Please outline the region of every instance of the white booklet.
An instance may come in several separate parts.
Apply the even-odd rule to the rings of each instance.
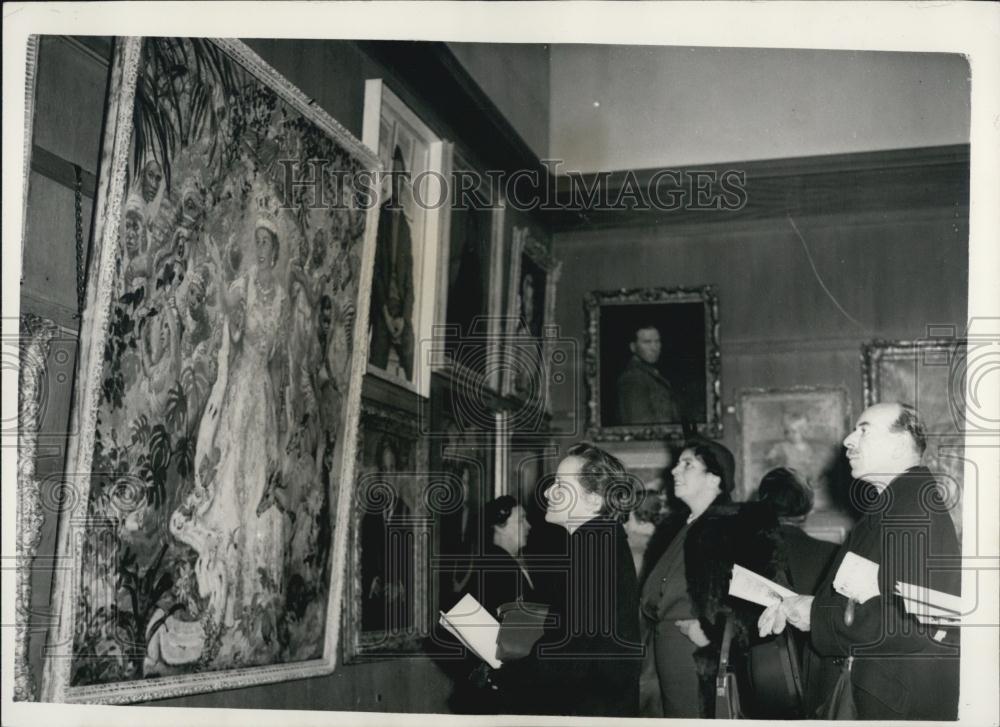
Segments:
[[[845,555],[833,581],[833,588],[838,593],[861,604],[865,603],[870,599],[881,595],[878,583],[879,564],[851,551]]]
[[[739,565],[734,564],[728,594],[766,607],[780,602],[785,598],[797,595],[795,592]]]
[[[500,668],[501,662],[496,656],[498,638],[501,624],[468,592],[461,600],[446,613],[441,611],[439,622],[445,629],[451,633],[465,646],[493,668]]]
[[[961,597],[925,587],[909,584],[897,581],[895,587],[896,593],[902,597],[906,611],[916,617],[921,623],[939,625],[960,625],[962,604]]]

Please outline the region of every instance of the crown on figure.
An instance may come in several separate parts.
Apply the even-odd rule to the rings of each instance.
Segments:
[[[256,205],[257,217],[255,225],[255,229],[263,228],[269,230],[276,238],[278,235],[276,220],[276,210],[273,209],[270,198],[267,195],[257,196]]]

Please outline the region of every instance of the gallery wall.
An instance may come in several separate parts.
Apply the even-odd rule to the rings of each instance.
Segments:
[[[77,299],[76,206],[74,191],[79,167],[81,227],[86,249],[89,238],[105,103],[110,45],[106,39],[90,39],[85,43],[56,36],[42,39],[38,73],[33,155],[21,293],[21,314],[31,313],[56,321],[62,343],[53,344],[53,352],[66,350],[66,372],[73,371],[79,321]],[[163,704],[179,706],[381,711],[446,712],[451,685],[444,673],[427,658],[416,654],[409,658],[375,659],[359,664],[341,665],[327,677],[164,700]],[[361,138],[365,79],[381,78],[425,119],[438,135],[462,145],[462,130],[444,119],[391,71],[355,43],[252,40],[248,45],[357,137]],[[62,472],[73,379],[72,373],[49,391],[40,431],[50,456],[39,460],[37,474],[42,481],[42,502],[57,502],[56,494],[66,477]],[[51,571],[41,566],[32,571],[33,605],[40,614],[50,613]],[[43,522],[38,564],[55,551],[56,520],[50,508]],[[29,644],[29,661],[36,681],[40,678],[45,627],[32,632]],[[506,102],[512,113],[540,124],[535,103],[511,95]],[[515,213],[506,218],[507,238],[513,225],[527,223]],[[477,162],[476,149],[465,149],[465,154]]]
[[[592,290],[715,284],[720,299],[724,442],[739,452],[739,422],[731,407],[742,388],[826,385],[847,387],[855,414],[861,407],[860,344],[874,338],[909,339],[925,336],[928,324],[964,326],[967,294],[967,209],[961,189],[931,190],[939,204],[859,212],[810,212],[794,218],[817,269],[814,274],[804,247],[783,214],[729,224],[710,221],[677,225],[662,221],[596,228],[581,224],[554,234],[553,253],[563,264],[555,302],[560,336],[584,344],[583,297]],[[34,144],[45,153],[35,156],[47,173],[32,172],[20,310],[54,319],[72,359],[74,333],[78,330],[76,286],[74,163],[80,167],[82,229],[89,235],[107,78],[107,48],[98,41],[85,46],[52,37],[43,41],[39,74]],[[446,712],[450,682],[428,658],[416,657],[338,666],[331,676],[159,701],[177,706],[382,711]],[[443,138],[463,140],[443,108],[428,104],[362,43],[254,40],[249,45],[356,136],[361,136],[365,78],[383,77]],[[540,154],[538,128],[549,109],[535,102],[544,94],[540,77],[530,75],[530,93],[497,92],[496,104],[517,124],[526,141]],[[582,436],[586,398],[581,359],[573,359],[577,366],[572,386],[552,388],[554,427],[564,432],[563,444]],[[58,454],[65,442],[73,375],[50,393],[41,429]],[[44,613],[49,599],[50,573],[38,568],[33,581],[34,606]],[[50,494],[60,485],[61,458],[56,453],[38,467]],[[546,240],[545,225],[536,218],[511,211],[506,217],[507,241],[513,225],[531,226],[536,236]],[[39,554],[54,553],[55,517],[45,519]],[[36,674],[40,674],[43,631],[32,634],[30,660]],[[485,56],[464,54],[485,86]],[[661,443],[630,445],[639,455],[662,452]],[[823,285],[853,319],[837,309]],[[468,151],[473,156],[490,151],[476,147]]]
[[[561,231],[554,235],[554,254],[564,262],[556,316],[561,335],[584,344],[584,297],[592,291],[631,288],[714,285],[718,294],[720,313],[723,440],[739,458],[741,434],[737,408],[739,392],[749,388],[785,388],[795,386],[833,386],[846,388],[854,416],[863,409],[861,345],[874,339],[914,340],[940,334],[944,325],[961,334],[966,324],[968,265],[967,193],[961,185],[940,184],[930,195],[941,201],[939,205],[865,212],[814,213],[790,217],[783,214],[741,222],[725,223],[723,213],[708,214],[705,222],[671,226],[669,219],[646,225],[633,219],[628,226]],[[587,396],[581,355],[575,391],[561,390],[554,406],[554,428],[583,432]],[[661,442],[611,443],[630,462],[664,463],[668,454]],[[935,175],[923,174],[928,186],[935,187]]]
[[[826,50],[598,45],[556,45],[551,56],[552,122],[549,152],[573,170],[590,171],[793,157],[968,143],[970,71],[967,61],[961,55],[938,53],[900,53]]]

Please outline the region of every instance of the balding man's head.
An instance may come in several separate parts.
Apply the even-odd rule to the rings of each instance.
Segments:
[[[894,402],[882,402],[867,408],[858,419],[855,428],[844,441],[853,476],[883,487],[903,471],[919,464],[926,444],[924,429],[915,410],[911,407]]]

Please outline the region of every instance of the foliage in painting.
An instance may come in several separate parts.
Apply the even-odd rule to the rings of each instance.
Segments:
[[[328,600],[335,462],[340,461],[365,217],[364,210],[342,202],[361,193],[352,186],[361,162],[208,40],[157,38],[144,41],[132,119],[132,143],[102,374],[86,524],[81,537],[71,685],[79,686],[301,661],[321,657]],[[316,189],[285,189],[289,162],[299,171],[318,161],[333,173],[322,178],[324,206],[313,205]]]

